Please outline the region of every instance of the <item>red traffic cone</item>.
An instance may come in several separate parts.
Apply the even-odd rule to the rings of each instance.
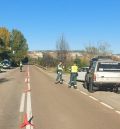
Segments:
[[[27,126],[28,125],[34,126],[35,125],[31,124],[31,122],[33,118],[33,115],[28,122],[27,118],[27,114],[25,114],[24,117],[24,121],[20,127],[21,128],[23,128]]]

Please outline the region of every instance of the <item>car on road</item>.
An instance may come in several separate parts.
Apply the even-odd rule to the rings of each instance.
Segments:
[[[120,93],[120,62],[118,61],[114,61],[111,59],[101,59],[97,58],[99,59],[92,61],[91,66],[90,65],[89,69],[86,74],[85,78],[84,87],[87,88],[89,92],[93,92],[97,89],[98,90],[102,88],[106,89],[107,88],[108,88],[113,91],[117,93]]]
[[[2,68],[5,69],[10,69],[11,67],[11,62],[9,60],[5,59],[2,61]]]
[[[79,81],[84,82],[85,80],[85,76],[87,72],[87,70],[90,68],[88,67],[83,67],[79,69],[78,72],[77,81]]]

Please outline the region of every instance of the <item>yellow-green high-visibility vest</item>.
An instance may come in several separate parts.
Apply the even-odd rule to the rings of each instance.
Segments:
[[[71,72],[74,73],[78,72],[78,67],[76,66],[72,66],[71,68]]]

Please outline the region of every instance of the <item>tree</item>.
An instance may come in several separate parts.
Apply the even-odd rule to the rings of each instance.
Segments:
[[[0,27],[0,46],[1,50],[9,50],[10,48],[10,32],[6,29],[8,28],[2,27]]]
[[[98,43],[98,47],[99,55],[108,55],[112,53],[110,49],[110,44],[108,44],[108,43],[103,41],[103,42]]]
[[[57,56],[58,60],[62,60],[60,61],[66,62],[68,54],[69,54],[69,46],[66,40],[65,39],[65,38],[63,34],[60,38],[60,40],[59,38],[57,42],[56,42]]]
[[[26,57],[28,49],[28,45],[26,40],[24,36],[19,30],[13,29],[11,35],[11,48],[13,49],[11,49],[13,53],[13,60],[17,63],[21,60],[22,60]]]
[[[112,53],[110,49],[110,45],[106,42],[98,42],[97,45],[93,45],[89,44],[85,49],[85,51],[87,54],[88,56],[89,54],[89,58],[91,58],[95,56],[106,56],[111,54]]]
[[[6,58],[9,58],[10,48],[10,33],[7,28],[3,27],[0,27],[0,60],[2,60]]]
[[[0,38],[0,48],[2,49],[4,47],[4,43],[2,38]]]
[[[52,67],[56,66],[56,59],[55,59],[48,53],[44,52],[43,54],[43,58],[41,60],[40,58],[38,59],[40,63],[40,65],[42,65],[44,67]]]
[[[77,58],[73,61],[76,63],[79,69],[81,66],[81,59]]]
[[[91,57],[93,57],[93,56],[98,54],[98,48],[90,44],[85,48],[85,52]]]

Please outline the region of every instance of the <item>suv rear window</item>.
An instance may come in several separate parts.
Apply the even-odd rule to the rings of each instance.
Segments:
[[[99,62],[98,64],[97,71],[102,72],[106,71],[109,72],[120,72],[120,63],[118,62]]]

